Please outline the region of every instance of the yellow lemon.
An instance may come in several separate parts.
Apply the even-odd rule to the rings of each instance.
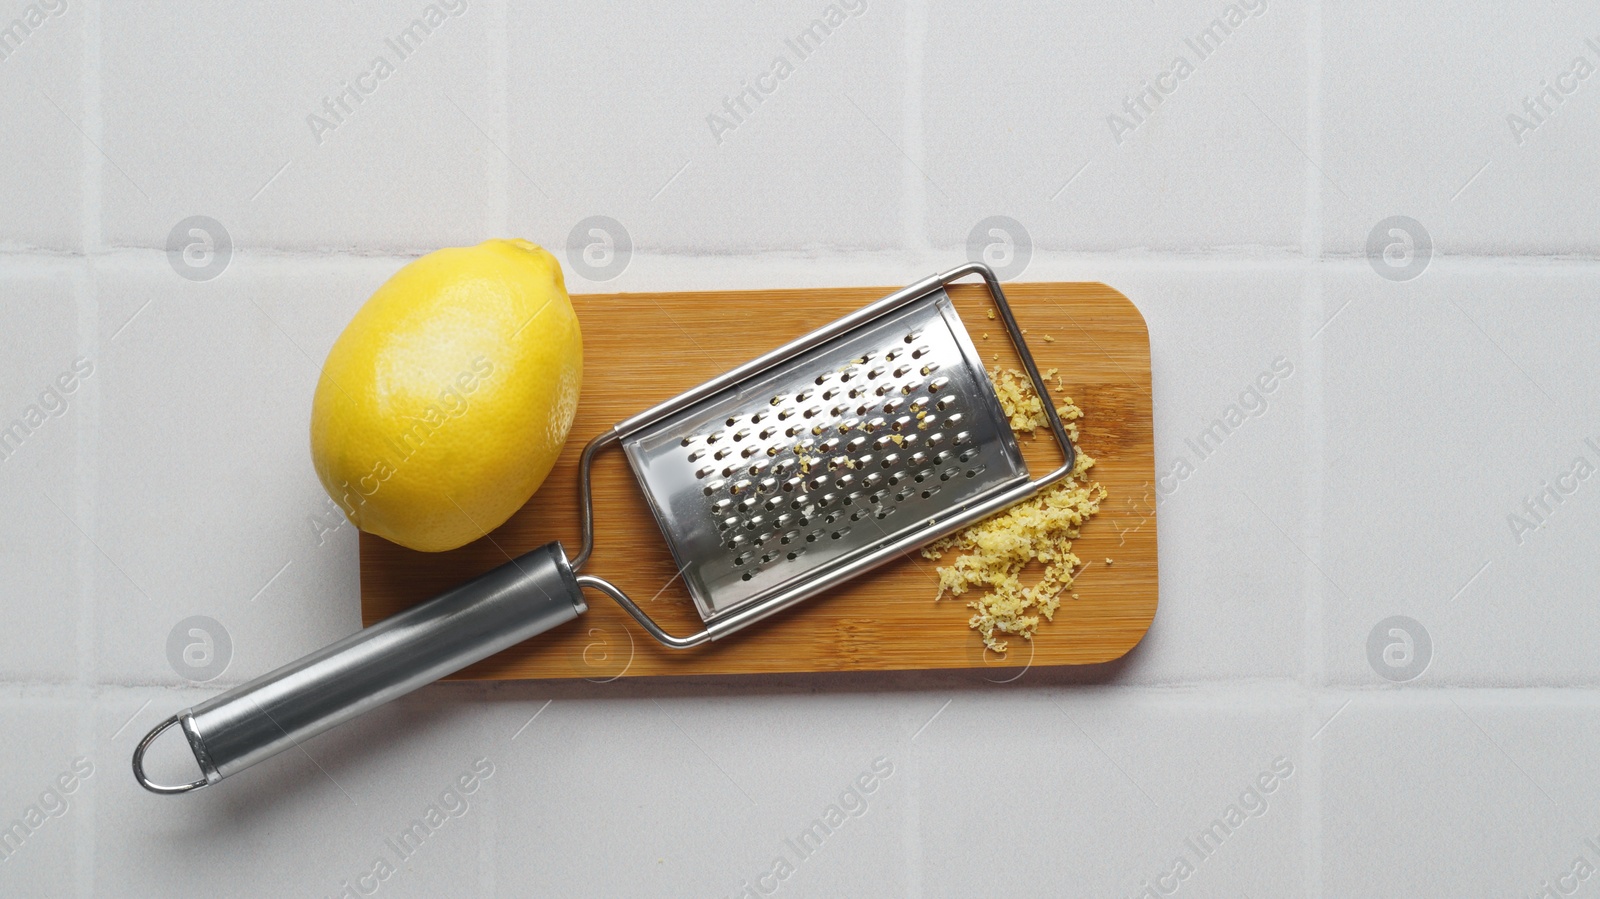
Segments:
[[[462,546],[504,523],[540,487],[560,453],[576,411],[581,384],[582,349],[579,325],[555,257],[527,240],[494,240],[473,247],[441,249],[406,265],[373,294],[334,343],[315,391],[311,423],[311,457],[323,485],[356,527],[419,551],[442,551]]]

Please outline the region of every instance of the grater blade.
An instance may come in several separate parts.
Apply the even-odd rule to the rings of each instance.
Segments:
[[[950,515],[1029,479],[1027,468],[976,349],[942,286],[902,308],[850,330],[629,434],[620,441],[702,617],[709,623],[776,595],[792,592],[891,543],[946,521]]]

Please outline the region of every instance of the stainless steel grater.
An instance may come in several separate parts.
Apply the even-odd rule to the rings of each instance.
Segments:
[[[981,360],[944,287],[965,276],[980,275],[1038,396],[1049,395],[994,273],[974,262],[919,282],[615,426],[586,445],[580,463],[582,547],[570,564],[559,542],[539,547],[457,588],[166,720],[144,737],[132,756],[135,778],[154,793],[183,793],[211,784],[372,708],[586,612],[581,590],[587,586],[612,598],[659,642],[682,649],[722,637],[1028,497],[1071,474],[1075,451],[1050,401],[1042,404],[1065,461],[1044,477],[1032,479]],[[691,636],[669,635],[618,587],[594,575],[578,575],[595,545],[590,474],[596,454],[614,445],[622,448],[706,627]],[[176,724],[184,731],[203,776],[182,786],[153,783],[144,773],[143,756],[156,737]]]

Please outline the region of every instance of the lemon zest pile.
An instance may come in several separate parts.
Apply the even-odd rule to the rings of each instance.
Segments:
[[[935,568],[939,578],[939,598],[964,594],[972,587],[987,587],[986,593],[966,603],[974,612],[968,622],[991,651],[1004,653],[1009,645],[996,634],[1009,634],[1031,640],[1042,619],[1051,621],[1060,604],[1060,595],[1072,584],[1081,560],[1072,551],[1072,541],[1079,536],[1081,526],[1097,512],[1108,491],[1098,482],[1087,482],[1084,476],[1095,460],[1078,450],[1072,475],[1036,496],[924,548],[923,556],[936,561],[952,551],[962,553],[953,563]],[[1048,425],[1043,405],[1023,372],[996,368],[988,373],[1013,431],[1026,434]],[[1082,410],[1068,397],[1055,409],[1076,446]],[[1031,587],[1023,583],[1022,573],[1034,562],[1042,563],[1045,571]],[[1056,369],[1046,371],[1045,378],[1058,377]]]

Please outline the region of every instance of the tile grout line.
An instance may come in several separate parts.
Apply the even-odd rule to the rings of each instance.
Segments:
[[[1325,268],[1363,269],[1370,265],[1364,254],[1323,252],[1315,261],[1303,248],[1286,252],[1220,250],[1196,252],[1158,251],[1136,254],[1107,250],[1034,249],[1033,265],[1070,265],[1126,268],[1136,266],[1156,272],[1199,269],[1209,271],[1285,269],[1314,261]],[[926,240],[923,247],[873,248],[832,248],[822,255],[792,246],[757,252],[634,253],[637,260],[674,264],[746,264],[759,271],[775,262],[815,264],[819,260],[904,266],[907,255],[945,253]],[[234,259],[262,263],[361,264],[379,262],[405,264],[431,251],[434,247],[304,250],[262,246],[234,248]],[[1482,254],[1434,252],[1429,265],[1454,267],[1459,271],[1520,269],[1531,274],[1567,271],[1590,272],[1600,268],[1600,257],[1529,254]],[[42,249],[0,248],[0,258],[12,271],[31,264],[38,270],[59,270],[101,259],[116,263],[134,259],[154,260],[166,257],[164,247],[120,245],[108,245],[96,251],[64,253]]]
[[[74,466],[77,495],[71,507],[76,520],[83,522],[87,533],[77,535],[76,574],[78,600],[75,633],[76,673],[73,689],[78,695],[79,753],[93,760],[98,704],[96,650],[96,626],[98,606],[94,554],[84,543],[94,544],[98,511],[98,454],[100,423],[100,382],[84,383],[78,411]],[[98,315],[98,296],[92,271],[75,271],[70,277],[77,307],[77,344],[79,357],[99,364]],[[83,793],[87,814],[80,818],[75,840],[79,848],[75,878],[78,895],[93,896],[93,831],[83,832],[84,821],[93,822],[93,790]]]
[[[490,94],[497,116],[488,126],[501,135],[509,154],[512,150],[509,101],[510,42],[506,39],[510,26],[509,2],[502,2],[498,9],[499,27],[490,29],[491,51],[485,55],[488,59],[498,61],[498,71],[490,73]],[[512,219],[510,197],[512,163],[509,159],[496,153],[497,159],[486,154],[485,158],[493,160],[494,169],[487,177],[492,190],[491,199],[484,215],[489,224],[490,236],[511,237]]]
[[[484,815],[479,819],[478,876],[478,896],[483,897],[493,897],[497,894],[496,879],[496,858],[498,847],[497,827],[498,823],[497,807],[493,787],[485,790],[484,803]]]
[[[914,0],[905,7],[903,43],[905,80],[903,85],[902,108],[903,141],[907,157],[902,167],[902,242],[907,250],[926,252],[931,249],[927,226],[927,178],[923,173],[926,167],[926,150],[924,136],[924,67],[928,17],[927,0]]]
[[[1319,569],[1325,569],[1322,540],[1324,485],[1322,466],[1325,460],[1324,395],[1324,361],[1320,343],[1313,339],[1307,342],[1305,355],[1307,372],[1305,405],[1308,452],[1307,468],[1312,473],[1307,486],[1307,509],[1304,524],[1308,550]],[[1307,896],[1324,896],[1321,874],[1323,842],[1321,804],[1324,786],[1321,745],[1308,738],[1306,742],[1307,789],[1304,815],[1306,829],[1305,884]],[[1311,696],[1307,706],[1308,727],[1316,727],[1317,699],[1325,691],[1326,671],[1324,621],[1326,586],[1314,571],[1307,599],[1305,646],[1305,664]],[[1313,326],[1320,322],[1326,297],[1321,269],[1314,262],[1307,281],[1303,320]]]
[[[85,2],[83,6],[83,45],[80,63],[80,98],[83,104],[85,143],[104,145],[99,63],[100,45],[99,2]],[[82,256],[87,258],[105,250],[102,214],[101,179],[105,159],[97,152],[83,152],[82,157],[82,193],[80,235]]]
[[[85,152],[83,156],[82,244],[83,262],[72,275],[79,308],[78,341],[80,352],[101,368],[102,378],[86,386],[77,435],[77,480],[79,491],[75,511],[87,530],[87,539],[93,544],[98,532],[98,455],[104,366],[99,347],[99,299],[91,255],[102,250],[104,229],[101,188],[102,156]],[[95,646],[98,603],[93,556],[80,547],[78,564],[79,602],[76,642],[79,655],[77,670],[83,697],[79,711],[79,745],[84,756],[93,759],[99,696],[93,685],[98,679]],[[104,145],[103,102],[101,88],[101,5],[95,0],[83,4],[83,41],[80,86],[86,141]],[[94,896],[96,863],[95,826],[97,819],[94,789],[83,791],[83,813],[74,824],[74,883],[77,896]],[[116,766],[101,758],[99,766],[109,774]]]
[[[927,180],[925,176],[924,93],[923,89],[928,21],[928,0],[912,0],[905,7],[903,27],[904,80],[902,102],[902,126],[906,157],[902,165],[902,244],[911,254],[928,253],[931,249],[927,224]],[[905,895],[910,899],[920,899],[923,895],[923,838],[920,819],[920,781],[914,737],[907,744],[907,811],[902,826],[905,873]]]
[[[907,742],[907,752],[905,764],[907,778],[903,838],[907,872],[906,893],[908,899],[920,899],[923,894],[922,871],[923,859],[920,820],[920,767],[914,740]]]
[[[1324,37],[1322,0],[1312,0],[1306,12],[1306,136],[1308,163],[1306,170],[1306,215],[1302,234],[1310,264],[1303,291],[1302,321],[1314,329],[1324,320],[1325,294],[1321,264],[1325,253],[1322,174],[1323,166],[1322,94]],[[1307,372],[1304,405],[1309,478],[1306,487],[1307,507],[1302,534],[1317,569],[1323,567],[1322,534],[1325,450],[1324,367],[1323,346],[1314,335],[1301,341]],[[1313,734],[1304,740],[1306,779],[1301,823],[1304,835],[1304,891],[1307,896],[1324,896],[1322,810],[1324,783],[1321,745]],[[1308,585],[1303,664],[1310,696],[1305,714],[1307,733],[1317,726],[1317,709],[1327,681],[1323,627],[1325,585],[1313,574]]]
[[[1303,670],[1309,697],[1305,713],[1307,733],[1318,727],[1319,699],[1328,691],[1323,627],[1325,587],[1319,572],[1324,567],[1321,536],[1324,498],[1322,467],[1325,461],[1325,438],[1323,396],[1324,361],[1319,341],[1302,339],[1304,348],[1307,470],[1311,474],[1305,487],[1307,502],[1302,540],[1315,563],[1309,571],[1306,596],[1305,631]],[[1305,882],[1307,896],[1323,896],[1321,880],[1322,858],[1321,806],[1322,792],[1322,754],[1314,734],[1305,740],[1306,789],[1302,824],[1305,834]],[[1322,272],[1314,263],[1307,273],[1302,306],[1302,325],[1314,328],[1321,319],[1325,296]]]
[[[490,74],[490,89],[495,115],[487,126],[500,134],[509,154],[514,151],[510,128],[510,42],[507,37],[510,31],[510,8],[508,0],[498,6],[499,27],[490,29],[491,49],[487,57],[498,62],[498,72]],[[477,866],[478,892],[480,896],[492,897],[498,894],[497,876],[500,847],[498,835],[500,811],[495,794],[497,785],[489,785],[480,826]],[[512,228],[511,190],[514,166],[510,157],[495,153],[494,163],[497,171],[486,176],[491,183],[499,182],[495,194],[484,214],[492,232],[488,236],[513,237]],[[487,699],[486,691],[477,698]]]

